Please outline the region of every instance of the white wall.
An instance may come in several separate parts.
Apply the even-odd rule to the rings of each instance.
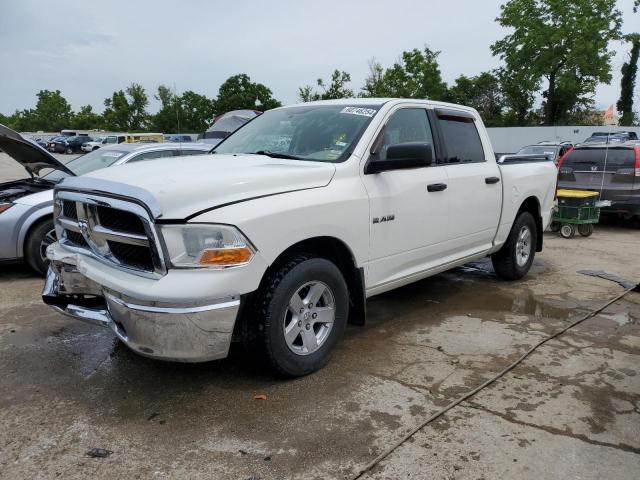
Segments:
[[[543,141],[569,141],[573,143],[582,142],[594,132],[635,131],[640,138],[640,127],[596,126],[553,126],[549,127],[505,127],[487,128],[495,153],[514,153],[524,146],[537,143]]]

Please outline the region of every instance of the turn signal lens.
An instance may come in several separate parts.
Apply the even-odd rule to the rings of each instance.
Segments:
[[[245,247],[238,248],[216,249],[207,249],[203,251],[198,264],[205,266],[227,266],[244,264],[249,262],[253,254],[249,248]]]
[[[7,210],[13,206],[13,204],[11,203],[4,203],[0,204],[0,213],[1,213]]]

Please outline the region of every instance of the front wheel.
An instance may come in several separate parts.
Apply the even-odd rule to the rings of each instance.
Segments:
[[[291,377],[306,375],[319,369],[327,363],[345,328],[348,314],[349,300],[347,285],[339,269],[331,262],[325,259],[300,256],[289,261],[266,279],[257,301],[257,315],[256,336],[269,363],[280,374]]]
[[[506,280],[516,280],[525,276],[528,272],[534,260],[538,234],[536,224],[532,215],[528,212],[523,212],[518,215],[513,225],[506,242],[499,251],[492,255],[492,263],[495,271],[498,276]]]
[[[48,268],[48,261],[46,257],[46,248],[57,240],[54,224],[52,220],[46,220],[35,226],[29,234],[25,243],[25,260],[34,271],[40,275],[44,276]]]

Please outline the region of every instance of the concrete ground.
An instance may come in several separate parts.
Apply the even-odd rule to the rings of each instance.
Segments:
[[[112,333],[54,314],[38,298],[43,283],[22,266],[0,267],[0,478],[75,478],[348,479],[389,445],[445,405],[484,382],[541,339],[623,291],[617,283],[576,273],[581,269],[603,270],[634,282],[640,281],[640,231],[613,225],[599,226],[592,237],[563,240],[550,232],[529,276],[515,283],[497,281],[486,261],[461,268],[370,299],[368,325],[349,327],[330,364],[318,373],[296,380],[280,380],[246,359],[239,348],[227,360],[197,365],[170,364],[138,357],[113,339]],[[640,470],[640,293],[629,293],[624,299],[542,347],[506,376],[420,431],[362,478],[369,479],[636,479]],[[106,458],[91,458],[85,453],[93,447],[112,451]],[[253,400],[256,394],[265,394],[268,400]]]

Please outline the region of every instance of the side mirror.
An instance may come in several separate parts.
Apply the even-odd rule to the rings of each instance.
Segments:
[[[428,166],[433,163],[433,156],[431,144],[422,142],[410,142],[389,146],[386,152],[386,159],[375,158],[374,156],[370,157],[365,167],[365,174],[373,174],[391,170],[419,168]]]

